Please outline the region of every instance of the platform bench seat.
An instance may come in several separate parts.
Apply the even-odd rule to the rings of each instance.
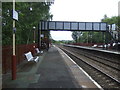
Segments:
[[[44,51],[40,51],[37,47],[35,50],[36,50],[38,54],[42,54],[43,52]]]
[[[39,57],[37,56],[38,57],[33,57],[32,53],[30,52],[26,53],[25,54],[25,55],[28,61],[33,61],[38,62],[39,61]]]

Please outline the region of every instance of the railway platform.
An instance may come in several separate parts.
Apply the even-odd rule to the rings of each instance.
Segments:
[[[99,90],[100,88],[102,89],[85,71],[81,68],[69,57],[65,54],[62,50],[55,46],[53,46],[47,51],[49,52],[43,52],[45,53],[41,56],[38,57],[40,57],[40,61],[37,63],[30,62],[30,63],[25,66],[20,68],[17,72],[17,79],[15,80],[11,80],[11,74],[9,73],[5,75],[3,75],[3,83],[2,81],[3,90],[6,88],[94,88]]]

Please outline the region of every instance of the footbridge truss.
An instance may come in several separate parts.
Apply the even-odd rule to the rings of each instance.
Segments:
[[[55,31],[99,31],[102,32],[100,31],[104,32],[109,29],[106,27],[108,27],[107,23],[103,22],[76,22],[62,21],[40,21],[39,24],[39,30],[46,31],[47,30],[52,31],[50,30]]]

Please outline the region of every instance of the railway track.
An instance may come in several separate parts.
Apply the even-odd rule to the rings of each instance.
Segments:
[[[94,56],[89,54],[82,51],[80,51],[77,49],[76,49],[69,47],[65,47],[61,46],[63,47],[60,46],[60,48],[70,56],[75,62],[87,72],[90,76],[104,88],[113,88],[120,89],[120,76],[119,78],[120,69],[115,65],[119,65],[116,61],[114,64],[112,60],[112,63],[111,60],[106,59],[102,58],[99,57],[94,55]]]

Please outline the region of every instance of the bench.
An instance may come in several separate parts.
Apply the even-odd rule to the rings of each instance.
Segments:
[[[38,57],[33,57],[32,53],[30,52],[26,53],[25,54],[25,55],[28,61],[33,61],[38,62],[39,61],[39,57],[37,56]]]
[[[38,54],[42,54],[43,52],[44,51],[40,51],[37,47],[35,50],[36,50]]]

